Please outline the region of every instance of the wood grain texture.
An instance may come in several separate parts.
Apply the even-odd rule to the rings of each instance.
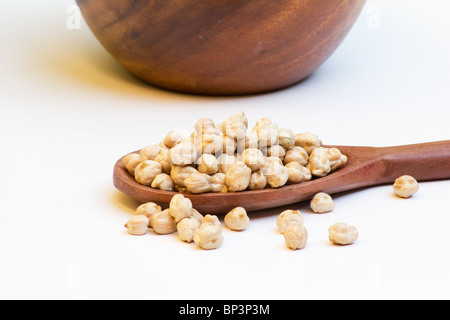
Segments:
[[[411,175],[419,181],[446,179],[450,179],[450,140],[444,141],[392,147],[370,147],[336,146],[349,157],[346,166],[322,178],[315,179],[308,182],[285,186],[277,189],[269,189],[228,193],[185,194],[185,196],[191,199],[194,207],[203,214],[224,214],[236,207],[241,206],[248,211],[254,211],[287,205],[311,199],[316,193],[321,191],[331,194],[394,182],[396,178],[402,175]],[[175,192],[163,191],[139,185],[122,165],[122,159],[119,159],[114,167],[113,180],[115,187],[122,192],[135,199],[142,202],[154,201],[166,208]]]
[[[311,74],[332,54],[348,33],[363,7],[366,0],[160,0],[77,0],[84,18],[96,37],[115,59],[135,76],[156,86],[187,93],[219,95],[251,94],[283,88],[299,82]]]

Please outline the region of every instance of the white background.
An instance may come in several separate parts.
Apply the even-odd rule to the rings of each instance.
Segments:
[[[418,193],[406,201],[395,197],[389,184],[334,196],[337,209],[325,215],[312,214],[306,202],[289,207],[302,210],[309,235],[308,247],[300,251],[289,251],[275,225],[276,216],[283,208],[250,214],[251,226],[244,232],[234,232],[224,229],[224,244],[219,250],[205,251],[180,241],[176,235],[158,236],[152,233],[139,237],[128,235],[123,225],[139,204],[116,190],[112,184],[112,165],[124,154],[161,140],[169,129],[180,128],[191,131],[195,120],[208,115],[218,122],[239,111],[244,111],[252,124],[264,115],[280,125],[298,132],[315,131],[327,144],[386,146],[450,139],[450,99],[450,5],[448,1],[390,0],[369,1],[352,31],[331,58],[311,77],[299,85],[274,93],[244,97],[217,98],[183,95],[154,88],[139,82],[118,66],[99,44],[83,21],[78,29],[67,28],[72,0],[13,1],[3,0],[0,5],[0,299],[358,299],[450,299],[450,262],[448,241],[450,181],[422,182]],[[360,238],[353,246],[337,247],[328,242],[328,226],[337,221],[347,222],[358,227]]]

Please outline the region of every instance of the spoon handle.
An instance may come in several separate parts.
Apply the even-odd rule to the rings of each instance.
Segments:
[[[442,141],[399,146],[378,148],[385,168],[383,175],[387,182],[391,182],[401,175],[411,175],[417,180],[437,180],[450,178],[450,140]]]

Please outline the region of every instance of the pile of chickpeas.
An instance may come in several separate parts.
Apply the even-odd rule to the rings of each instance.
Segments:
[[[180,240],[188,243],[193,242],[203,249],[218,249],[223,244],[222,224],[217,216],[208,214],[204,216],[193,207],[191,200],[182,193],[199,194],[209,192],[235,192],[268,188],[277,188],[287,184],[293,184],[311,180],[314,177],[323,177],[346,164],[348,158],[336,148],[324,148],[320,139],[315,134],[309,133],[294,134],[290,129],[281,129],[268,118],[261,118],[252,129],[248,130],[248,122],[243,112],[234,115],[218,126],[209,118],[201,118],[194,124],[195,131],[187,138],[177,131],[170,131],[161,143],[143,148],[139,154],[132,153],[123,158],[123,164],[127,171],[142,185],[163,190],[178,191],[172,198],[168,208],[164,210],[156,203],[150,202],[140,205],[133,216],[126,222],[125,226],[131,235],[143,235],[151,228],[155,234],[166,234],[177,233]],[[308,233],[303,223],[303,217],[301,211],[288,209],[280,213],[276,221],[278,232],[284,236],[286,247],[293,250],[302,249],[307,245]],[[329,226],[329,241],[337,245],[351,245],[358,239],[358,230],[353,226],[340,222]],[[240,231],[245,230],[251,222],[244,207],[236,207],[224,216],[224,224],[229,230]],[[394,192],[400,198],[408,198],[418,190],[418,183],[413,177],[406,175],[397,178],[393,186]],[[309,201],[312,212],[320,214],[333,211],[335,206],[332,196],[320,191]]]
[[[323,177],[345,165],[348,158],[337,148],[325,148],[317,135],[309,132],[295,134],[292,130],[280,128],[268,118],[260,118],[253,127],[249,128],[247,118],[243,112],[239,112],[218,125],[211,118],[202,118],[195,122],[193,134],[186,136],[176,130],[169,131],[161,143],[144,147],[139,154],[131,153],[124,157],[123,165],[139,184],[162,190],[177,191],[183,193],[198,194],[212,192],[236,192],[269,188],[278,188],[288,184],[294,184],[308,181],[316,177]]]

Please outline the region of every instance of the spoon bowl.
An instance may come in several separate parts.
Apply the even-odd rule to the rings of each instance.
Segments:
[[[225,214],[234,208],[240,206],[245,208],[249,212],[289,205],[310,199],[318,192],[333,194],[365,187],[379,185],[394,182],[397,177],[407,174],[415,177],[418,181],[446,179],[450,179],[450,140],[444,141],[392,147],[373,147],[337,146],[348,158],[347,164],[342,168],[324,177],[301,183],[284,186],[280,188],[249,191],[221,193],[183,194],[192,201],[193,207],[203,214]],[[114,166],[113,183],[118,190],[143,203],[148,202],[155,202],[167,209],[172,197],[179,192],[163,191],[138,184],[123,166],[121,157]]]

